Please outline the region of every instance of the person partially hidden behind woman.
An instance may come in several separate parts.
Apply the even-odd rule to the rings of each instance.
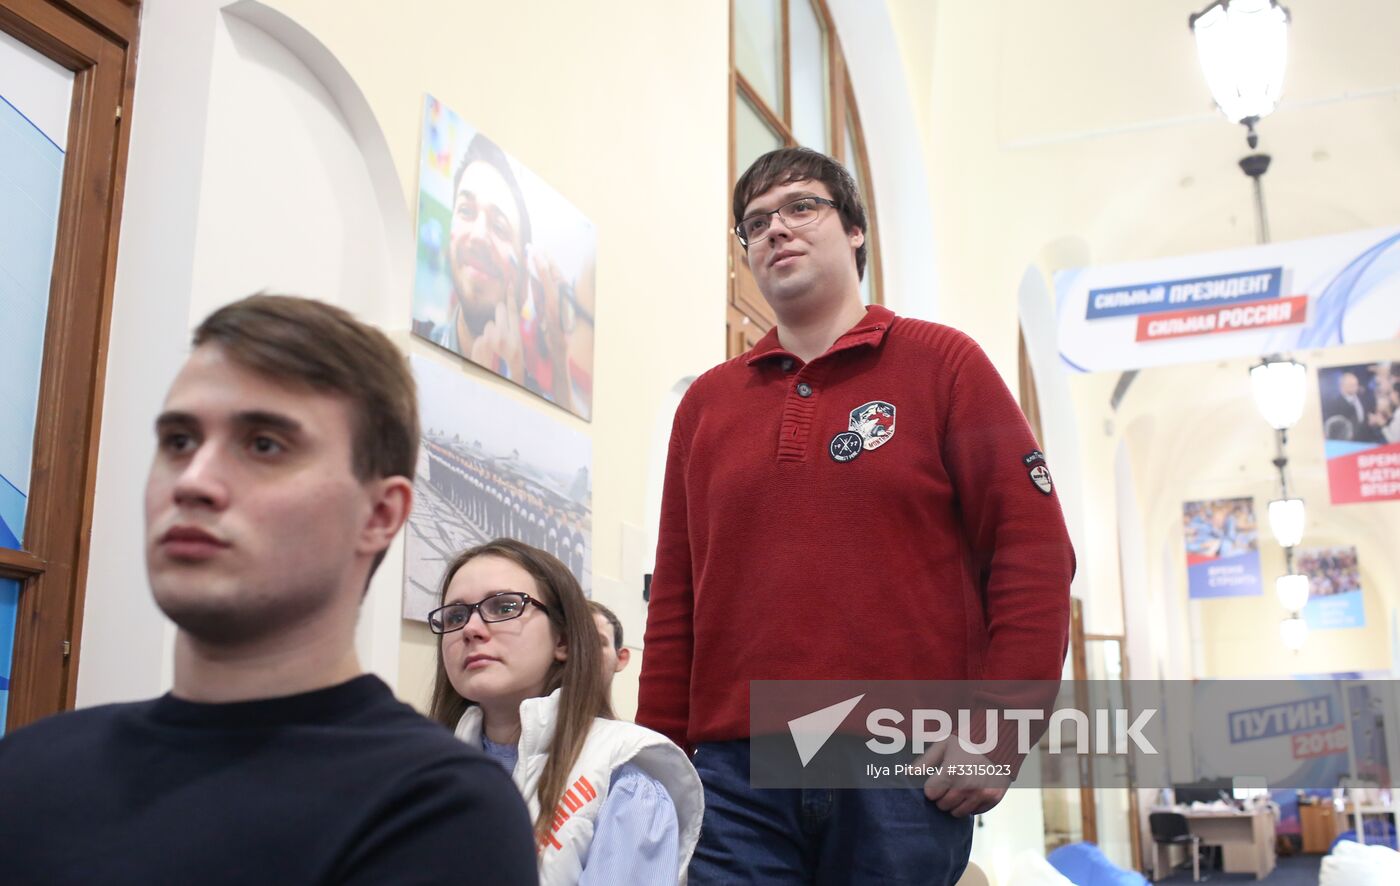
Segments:
[[[614,717],[603,680],[598,633],[588,602],[569,568],[549,553],[511,539],[498,539],[459,553],[448,565],[441,583],[442,606],[428,615],[429,626],[441,639],[430,717],[453,729],[460,740],[484,750],[510,771],[534,818],[541,884],[678,883],[697,842],[703,813],[703,787],[685,752],[660,734]]]

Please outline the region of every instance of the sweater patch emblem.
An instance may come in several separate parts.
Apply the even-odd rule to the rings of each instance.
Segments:
[[[893,438],[896,427],[896,409],[890,402],[876,400],[868,402],[852,410],[849,419],[849,431],[857,433],[861,437],[864,450],[875,450]]]
[[[1053,491],[1053,481],[1045,461],[1045,457],[1041,451],[1034,450],[1023,457],[1023,462],[1028,468],[1028,476],[1039,491],[1046,495],[1050,495]]]
[[[859,433],[852,431],[844,431],[835,435],[828,446],[832,458],[839,463],[849,462],[858,456],[863,450],[863,441]]]

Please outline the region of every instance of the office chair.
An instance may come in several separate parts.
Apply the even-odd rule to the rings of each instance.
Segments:
[[[1177,845],[1190,844],[1193,875],[1193,882],[1200,882],[1200,838],[1190,832],[1188,821],[1183,814],[1171,812],[1152,812],[1149,817],[1150,830],[1154,844],[1153,873],[1157,880],[1157,853],[1156,844]]]

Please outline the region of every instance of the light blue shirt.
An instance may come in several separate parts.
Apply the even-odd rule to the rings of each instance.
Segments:
[[[585,852],[579,886],[614,886],[619,883],[673,883],[679,879],[679,829],[675,805],[663,784],[635,765],[628,762],[613,772],[607,795],[597,817],[592,842]],[[496,744],[482,736],[483,749],[509,772],[513,772],[518,758],[517,746]]]

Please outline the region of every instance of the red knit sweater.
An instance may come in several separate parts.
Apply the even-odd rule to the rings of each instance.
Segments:
[[[945,680],[974,679],[1059,680],[1067,645],[1070,583],[1076,565],[1057,497],[1039,487],[1052,485],[1022,413],[987,357],[969,337],[953,329],[870,307],[865,318],[808,365],[781,348],[774,329],[749,352],[708,371],[694,382],[677,410],[670,444],[644,649],[637,721],[684,745],[748,737],[748,680],[812,679]],[[862,413],[865,436],[833,439],[852,429],[852,410]],[[884,443],[860,447],[885,431]],[[875,400],[895,408],[866,409]]]

